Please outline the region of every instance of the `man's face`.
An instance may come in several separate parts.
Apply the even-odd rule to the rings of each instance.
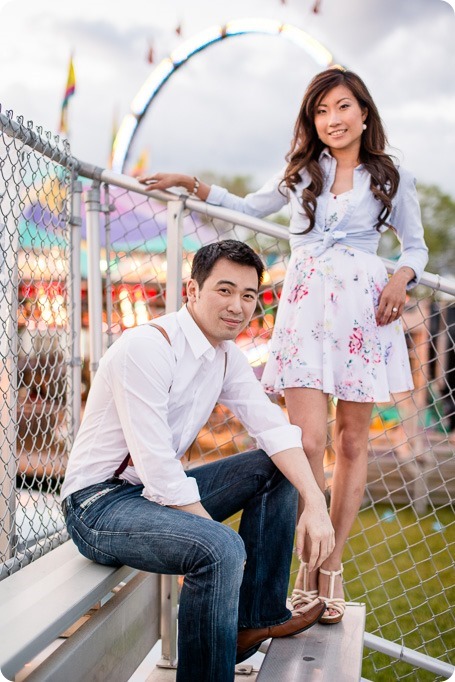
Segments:
[[[201,289],[195,279],[190,279],[187,286],[188,309],[193,318],[212,345],[215,346],[222,341],[235,339],[240,332],[247,326],[255,310],[259,286],[257,273],[255,267],[239,265],[223,258],[216,262],[210,274]]]

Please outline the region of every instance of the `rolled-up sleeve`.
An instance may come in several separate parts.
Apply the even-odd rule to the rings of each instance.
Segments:
[[[271,456],[287,449],[302,446],[302,437],[301,430],[298,426],[290,424],[279,406],[271,402],[260,383],[256,378],[243,353],[236,346],[231,346],[228,355],[226,375],[219,401],[234,413],[237,418],[243,423],[249,433],[256,441],[258,446]]]
[[[269,180],[256,192],[248,194],[243,198],[229,192],[225,189],[216,185],[212,185],[210,192],[206,200],[208,204],[217,205],[249,215],[260,218],[278,212],[282,207],[288,203],[289,189],[282,183],[284,168]]]
[[[395,271],[402,267],[407,266],[414,270],[416,277],[408,283],[408,289],[413,287],[419,282],[428,261],[428,249],[425,243],[420,207],[414,177],[406,170],[400,168],[400,182],[391,217],[391,222],[396,231],[401,244],[401,255],[396,264]]]
[[[175,360],[171,346],[158,334],[156,340],[149,337],[133,337],[125,343],[118,362],[110,367],[110,379],[114,400],[128,449],[133,461],[136,472],[144,486],[143,496],[147,499],[162,505],[185,505],[201,500],[195,479],[187,477],[173,447],[172,436],[167,417],[168,413],[169,390],[172,383]]]

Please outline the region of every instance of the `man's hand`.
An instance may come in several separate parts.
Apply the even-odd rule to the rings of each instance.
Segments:
[[[316,482],[304,451],[300,448],[290,448],[273,455],[273,461],[281,471],[295,487],[304,501],[304,511],[301,515],[297,525],[296,547],[298,556],[308,562],[310,571],[319,566],[333,551],[335,543],[335,534],[327,510],[325,498]]]
[[[186,505],[179,506],[175,505],[166,505],[171,508],[194,514],[202,517],[210,519],[212,518],[209,513],[208,513],[200,502],[197,502]]]
[[[299,558],[308,561],[308,570],[312,571],[320,566],[325,559],[332,553],[335,545],[335,535],[333,527],[329,517],[324,498],[324,503],[315,507],[306,505],[298,521],[296,533],[296,547]]]

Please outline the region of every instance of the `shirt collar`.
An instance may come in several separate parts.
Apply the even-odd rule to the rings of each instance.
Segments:
[[[215,359],[217,349],[214,348],[203,333],[192,317],[189,312],[185,304],[178,312],[177,315],[178,322],[193,353],[196,359],[204,356],[211,362]],[[219,345],[223,347],[224,343]]]
[[[333,159],[332,155],[331,155],[328,147],[325,147],[320,154],[318,161],[321,162],[323,159],[328,158],[329,160]]]
[[[330,162],[334,161],[336,165],[336,159],[332,156],[328,147],[325,147],[322,151],[319,157],[318,162],[321,164],[328,163],[326,162],[332,163]],[[363,163],[361,163],[357,166],[356,166],[354,170],[362,170],[364,167]]]

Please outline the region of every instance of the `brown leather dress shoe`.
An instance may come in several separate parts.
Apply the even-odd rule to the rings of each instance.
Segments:
[[[244,629],[239,631],[237,643],[237,653],[236,662],[239,663],[245,660],[256,652],[262,642],[270,638],[291,636],[296,635],[306,630],[316,623],[325,611],[326,607],[325,602],[317,598],[297,611],[294,611],[291,618],[284,623],[277,625],[261,628]]]

